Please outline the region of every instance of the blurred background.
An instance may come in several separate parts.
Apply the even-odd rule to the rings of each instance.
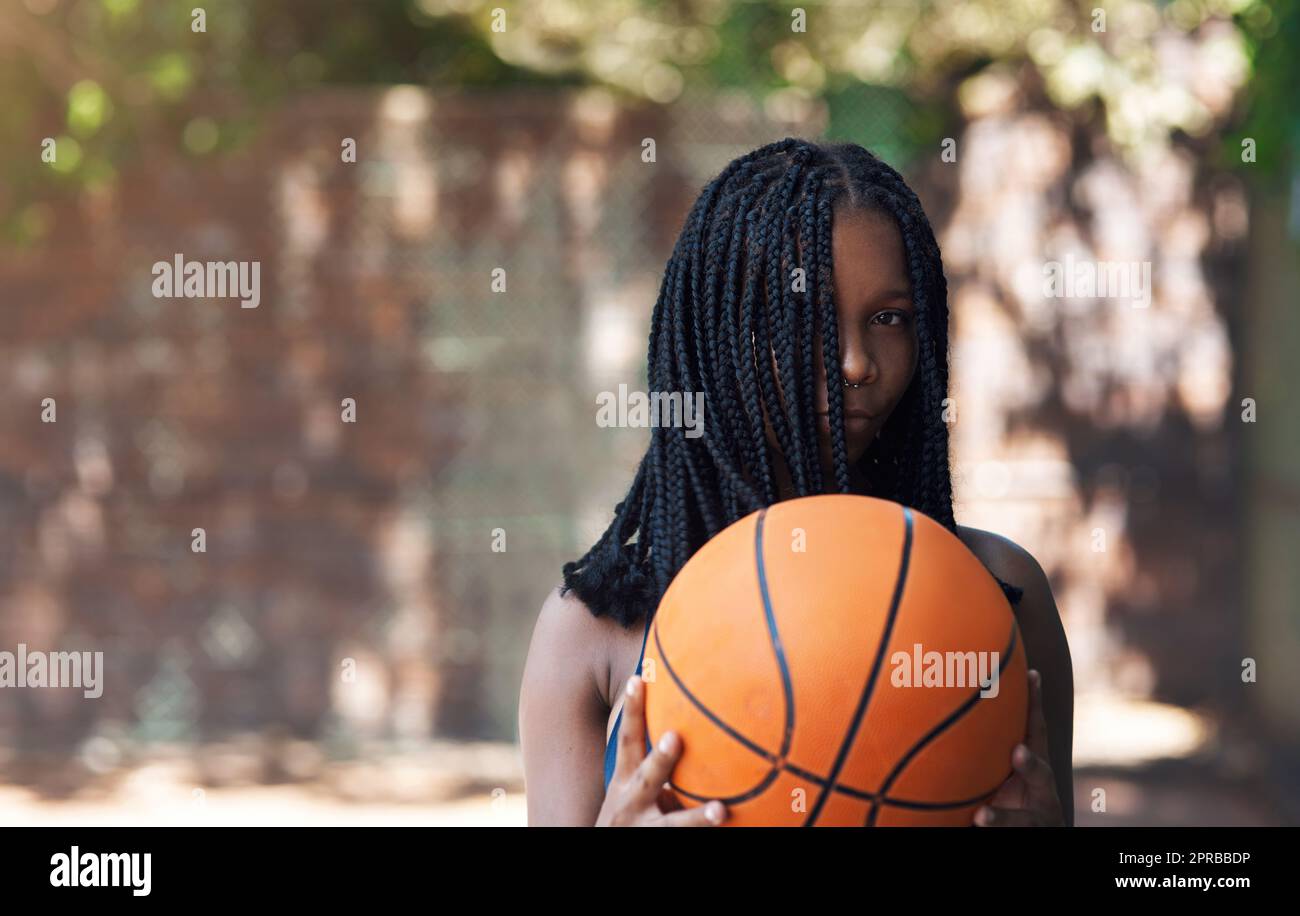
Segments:
[[[1300,6],[1296,0],[809,2],[797,6],[760,0],[222,0],[7,0],[0,10],[0,650],[103,651],[104,695],[91,701],[74,689],[0,689],[0,824],[351,823],[517,824],[525,821],[516,719],[520,673],[537,611],[560,571],[602,531],[646,444],[645,430],[597,427],[596,394],[644,384],[648,318],[674,237],[698,189],[735,155],[788,134],[856,140],[904,171],[924,202],[944,252],[952,313],[953,462],[957,521],[1003,534],[1030,550],[1048,573],[1070,639],[1076,683],[1075,780],[1080,825],[1300,824],[1300,247]],[[261,261],[262,303],[153,297],[151,266],[179,251],[189,260]],[[1044,297],[1043,265],[1065,259],[1151,262],[1153,293],[1147,309],[1105,299]]]

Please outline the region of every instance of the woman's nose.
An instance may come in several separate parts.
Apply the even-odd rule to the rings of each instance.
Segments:
[[[851,341],[846,345],[842,347],[841,365],[844,378],[849,384],[859,385],[874,381],[877,374],[876,362],[871,357],[867,349],[859,343]]]

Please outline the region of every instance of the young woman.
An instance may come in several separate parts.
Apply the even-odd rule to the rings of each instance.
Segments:
[[[1072,824],[1072,673],[1069,652],[1047,577],[1031,555],[1005,537],[954,523],[943,400],[948,396],[946,284],[937,243],[919,201],[897,172],[859,146],[786,139],[735,159],[702,191],[684,225],[666,269],[651,323],[648,376],[651,392],[704,392],[705,434],[692,438],[681,428],[655,426],[646,455],[609,528],[582,558],[563,567],[564,585],[552,591],[540,610],[523,677],[519,714],[529,820],[534,825],[710,825],[726,819],[719,801],[683,810],[664,789],[683,742],[671,732],[652,750],[645,743],[640,667],[651,616],[673,576],[710,537],[750,512],[784,499],[824,492],[870,494],[914,507],[952,530],[997,578],[1016,612],[1032,674],[1026,741],[1013,752],[1009,779],[974,819],[979,826]]]

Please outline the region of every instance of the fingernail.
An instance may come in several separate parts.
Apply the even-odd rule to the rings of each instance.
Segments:
[[[629,697],[635,696],[637,684],[639,677],[633,674],[628,680],[626,684],[626,692]]]
[[[992,813],[990,809],[986,807],[981,807],[977,812],[975,818],[976,823],[981,826],[987,826],[992,820]]]
[[[664,753],[669,753],[673,747],[674,735],[673,731],[669,731],[664,733],[658,743],[658,749]]]
[[[721,803],[716,801],[712,801],[706,806],[705,813],[706,817],[712,822],[716,824],[721,823],[724,813],[724,809]]]

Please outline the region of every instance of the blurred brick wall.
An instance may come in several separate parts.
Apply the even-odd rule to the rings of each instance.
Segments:
[[[635,384],[644,360],[644,325],[663,261],[701,177],[698,173],[780,131],[751,108],[696,108],[624,110],[602,95],[433,96],[408,88],[312,95],[276,114],[251,148],[199,160],[162,147],[146,149],[113,189],[54,209],[52,233],[38,248],[0,253],[4,324],[0,370],[7,392],[0,414],[0,646],[105,651],[105,696],[85,702],[73,691],[7,691],[0,705],[0,745],[69,753],[93,739],[189,741],[265,729],[350,746],[356,739],[420,739],[431,734],[512,737],[520,666],[537,606],[612,503],[638,448],[639,430],[605,434],[594,425],[595,393],[611,383],[593,365]],[[260,261],[261,307],[242,310],[235,299],[154,299],[150,267],[180,251],[187,260]],[[643,137],[679,147],[657,165],[640,161]],[[635,343],[611,354],[610,317]],[[357,163],[341,162],[342,138],[357,140]],[[490,292],[493,268],[507,269],[507,291]],[[207,552],[191,552],[191,530],[206,529]],[[42,399],[56,401],[57,423],[41,423]],[[342,399],[355,398],[357,422],[342,423]],[[498,528],[506,534],[505,553],[491,550]],[[342,677],[344,659],[355,661],[355,680]],[[593,456],[596,467],[576,467],[574,455]]]
[[[1249,214],[1243,183],[1210,167],[1213,140],[1185,139],[1135,161],[1055,112],[1031,82],[1004,78],[985,105],[973,105],[959,136],[954,201],[941,232],[953,318],[953,385],[959,419],[953,430],[955,510],[960,520],[1007,535],[1031,551],[1047,571],[1069,632],[1079,695],[1106,693],[1187,705],[1243,707],[1240,675],[1246,607],[1240,570],[1243,425],[1240,421],[1241,371],[1234,332],[1239,322]],[[1114,296],[1045,297],[1043,264],[1069,257],[1088,263],[1146,262],[1151,270],[1150,302],[1143,307]]]

